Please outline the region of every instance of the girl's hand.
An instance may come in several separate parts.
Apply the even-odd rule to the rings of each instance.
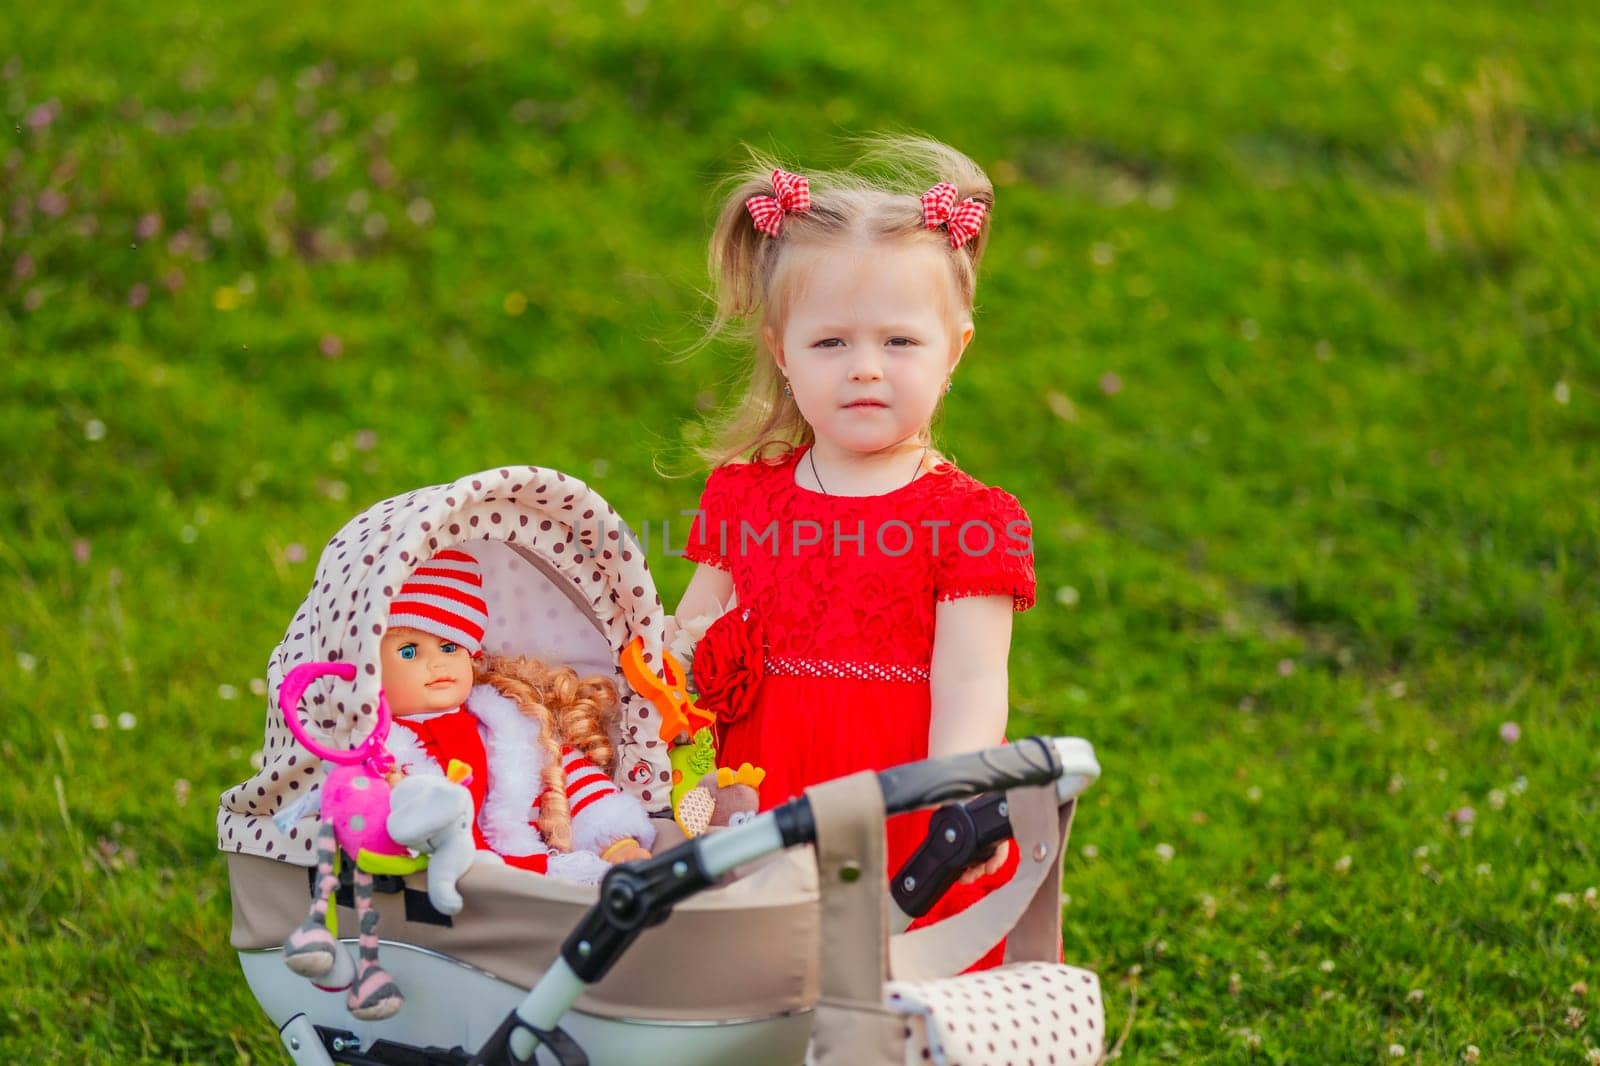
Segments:
[[[1000,842],[993,855],[985,862],[973,865],[963,872],[957,881],[961,884],[970,884],[982,878],[990,876],[998,872],[1008,858],[1011,842],[1008,840]]]

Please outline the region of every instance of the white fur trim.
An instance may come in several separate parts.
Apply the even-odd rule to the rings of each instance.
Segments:
[[[396,722],[391,725],[385,747],[395,759],[397,768],[408,774],[423,774],[443,777],[444,771],[427,753],[412,730]]]
[[[490,846],[501,855],[523,856],[550,851],[537,828],[528,822],[542,787],[541,774],[545,758],[539,744],[540,726],[522,714],[514,703],[489,685],[474,686],[467,700],[467,708],[477,718],[487,754],[489,787],[478,821]]]
[[[617,791],[592,802],[572,820],[573,851],[600,852],[622,838],[632,837],[648,850],[654,845],[655,829],[641,803],[631,795]]]
[[[593,853],[586,851],[576,851],[568,853],[551,852],[548,867],[548,875],[562,880],[585,884],[598,884],[612,867]]]

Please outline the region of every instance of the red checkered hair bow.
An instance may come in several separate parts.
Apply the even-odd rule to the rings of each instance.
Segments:
[[[775,168],[772,175],[772,183],[777,196],[758,195],[748,198],[746,205],[756,229],[770,237],[776,238],[781,234],[783,215],[805,213],[811,209],[808,178]]]
[[[956,204],[958,192],[954,183],[940,182],[924,193],[921,199],[925,223],[930,230],[945,224],[948,230],[950,245],[958,249],[977,236],[988,210],[988,204],[969,197]]]

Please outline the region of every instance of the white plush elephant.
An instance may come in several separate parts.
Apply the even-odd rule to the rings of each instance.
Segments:
[[[428,895],[432,906],[442,914],[455,915],[462,910],[463,900],[456,886],[457,881],[470,868],[477,854],[472,831],[473,799],[468,787],[440,776],[420,774],[406,777],[393,787],[386,829],[395,842],[429,857],[427,872]]]

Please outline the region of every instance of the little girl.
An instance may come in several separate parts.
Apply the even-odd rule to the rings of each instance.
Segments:
[[[932,448],[930,427],[973,333],[974,282],[987,235],[993,188],[977,164],[947,146],[920,140],[885,140],[878,154],[902,173],[930,172],[921,183],[880,184],[854,175],[809,179],[765,166],[751,173],[723,205],[710,250],[718,297],[714,331],[737,319],[749,327],[756,355],[746,392],[707,453],[713,464],[685,554],[699,564],[675,616],[686,621],[737,604],[713,623],[695,652],[693,669],[703,704],[718,713],[721,764],[763,766],[762,808],[774,806],[815,783],[853,772],[990,747],[1003,741],[1007,720],[1007,665],[1013,613],[1032,606],[1035,592],[1029,519],[1013,496],[969,477]],[[1008,847],[966,874],[922,925],[961,909],[1007,878],[1016,862]],[[890,820],[889,868],[897,868],[922,839],[926,813]],[[998,964],[1002,948],[996,945],[979,966]]]

